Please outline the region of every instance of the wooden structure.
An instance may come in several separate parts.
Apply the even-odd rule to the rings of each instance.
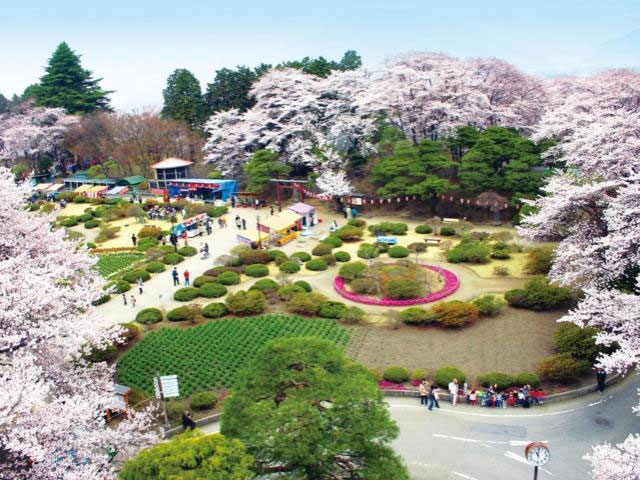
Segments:
[[[276,179],[269,179],[276,184],[276,196],[277,204],[281,206],[282,197],[282,193],[288,191],[294,191],[298,192],[299,196],[299,201],[304,203],[305,195],[305,185],[308,181],[298,180]]]

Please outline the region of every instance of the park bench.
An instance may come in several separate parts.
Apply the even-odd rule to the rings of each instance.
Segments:
[[[441,243],[442,239],[436,238],[425,238],[424,241],[426,243],[429,245],[438,245]]]
[[[450,224],[455,223],[459,223],[460,221],[459,219],[455,218],[443,218],[443,223],[448,223]]]
[[[376,236],[376,241],[380,243],[384,243],[389,245],[393,245],[397,244],[397,241],[396,237],[390,236]]]

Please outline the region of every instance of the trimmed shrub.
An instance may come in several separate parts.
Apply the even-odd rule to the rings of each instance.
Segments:
[[[344,278],[346,282],[350,282],[354,280],[359,278],[363,278],[367,274],[368,270],[367,266],[364,262],[358,261],[346,263],[340,267],[338,274]]]
[[[344,312],[347,308],[345,304],[341,302],[327,301],[322,303],[319,310],[319,316],[323,318],[339,319]]]
[[[441,227],[439,234],[442,236],[454,236],[456,235],[456,231],[453,227],[449,227],[445,226],[443,227]]]
[[[503,373],[497,372],[490,372],[483,375],[478,376],[478,380],[483,386],[488,387],[496,385],[499,390],[505,389],[515,383],[515,378],[511,375]]]
[[[436,321],[433,315],[427,310],[423,308],[419,307],[409,307],[409,308],[402,310],[399,315],[402,322],[406,324],[413,325],[424,325]]]
[[[392,366],[384,370],[383,375],[383,379],[390,382],[397,383],[402,383],[409,380],[409,376],[408,372],[405,368],[398,366]]]
[[[239,274],[244,271],[244,267],[224,266],[217,266],[204,272],[204,276],[209,276],[216,277],[225,272],[233,272]]]
[[[287,303],[287,310],[293,313],[297,313],[307,315],[317,315],[322,304],[326,299],[322,294],[304,292],[295,294]]]
[[[173,296],[174,300],[182,302],[190,301],[196,299],[200,294],[200,290],[196,288],[192,287],[184,287],[175,291]]]
[[[365,315],[365,311],[358,307],[352,306],[347,308],[341,312],[339,319],[343,322],[347,324],[356,324],[362,321]]]
[[[454,301],[440,303],[431,308],[430,311],[436,321],[442,326],[446,328],[460,328],[468,325],[474,322],[477,318],[479,313],[477,307],[473,304],[468,302]]]
[[[244,265],[263,264],[269,263],[272,260],[268,251],[258,249],[254,250],[250,249],[245,249],[240,251],[238,255],[240,259]]]
[[[216,218],[228,213],[228,207],[224,206],[217,206],[215,207],[209,208],[206,212],[208,216],[212,218]]]
[[[276,257],[274,263],[278,266],[279,266],[283,263],[290,261],[294,261],[292,260],[291,260],[285,255],[281,255]],[[297,263],[295,260],[294,263]]]
[[[555,253],[554,247],[546,246],[533,248],[528,254],[528,258],[524,268],[525,272],[530,273],[528,274],[544,275],[548,274],[552,265]]]
[[[456,367],[450,366],[443,366],[435,371],[434,378],[435,382],[441,387],[447,388],[448,385],[454,378],[458,380],[459,384],[462,385],[466,379],[466,375],[461,370]]]
[[[422,253],[428,250],[428,245],[425,243],[421,242],[416,242],[412,243],[407,246],[408,250],[414,253]]]
[[[305,263],[305,267],[309,270],[314,271],[322,271],[327,269],[327,264],[325,260],[321,259],[312,259]]]
[[[212,392],[198,392],[191,395],[190,401],[190,405],[191,409],[198,411],[199,410],[205,410],[214,408],[218,402],[218,397]]]
[[[421,294],[416,290],[416,286],[414,282],[406,279],[391,279],[383,284],[382,288],[385,296],[395,300],[410,299],[418,297]]]
[[[117,353],[117,348],[113,343],[102,348],[91,347],[90,352],[82,356],[87,360],[93,363],[104,362],[110,361],[116,357]]]
[[[505,266],[499,266],[501,265],[493,267],[493,271],[494,275],[500,276],[502,277],[506,277],[510,275],[510,270]]]
[[[349,225],[345,225],[337,230],[333,235],[337,236],[341,241],[350,242],[359,241],[363,238],[364,233],[363,229],[355,226]],[[333,245],[338,247],[342,245],[340,245]]]
[[[198,251],[195,247],[190,246],[186,246],[181,248],[177,251],[178,254],[183,256],[184,257],[190,257],[196,255]]]
[[[165,269],[165,265],[161,262],[156,261],[148,263],[145,267],[145,271],[152,273],[156,273],[163,272]]]
[[[388,234],[399,235],[405,235],[408,230],[408,225],[404,223],[383,222],[369,226],[368,229],[372,234],[377,235],[384,235]]]
[[[238,273],[231,271],[224,271],[217,276],[217,281],[224,285],[235,285],[240,283],[240,276]]]
[[[334,255],[330,254],[326,255],[319,257],[329,266],[335,265],[337,261]]]
[[[87,220],[84,224],[84,227],[87,229],[91,229],[96,228],[100,225],[100,221],[98,220],[92,219],[88,221]]]
[[[197,288],[201,288],[204,284],[208,283],[217,282],[217,277],[213,276],[203,275],[202,276],[198,276],[193,282],[193,286]]]
[[[388,251],[388,255],[393,258],[404,258],[409,257],[410,253],[409,249],[403,246],[395,245],[391,247],[390,247]]]
[[[598,345],[594,337],[598,334],[598,330],[592,327],[582,328],[573,323],[563,322],[555,330],[553,336],[553,343],[556,350],[560,353],[568,353],[578,359],[584,359],[594,363],[600,353],[605,353],[608,349],[603,345]]]
[[[529,385],[533,387],[539,386],[540,382],[538,375],[530,372],[523,372],[516,375],[515,383],[520,386]]]
[[[433,228],[429,225],[424,224],[416,226],[415,231],[416,233],[421,234],[430,234],[433,232]]]
[[[223,285],[219,283],[215,282],[207,282],[198,288],[199,296],[207,298],[216,298],[224,296],[227,292],[227,288]]]
[[[162,262],[165,264],[171,265],[175,265],[183,261],[184,257],[176,253],[166,253],[162,258]]]
[[[285,261],[284,263],[280,264],[279,268],[281,272],[291,274],[299,272],[301,268],[299,264],[293,261]]]
[[[282,300],[287,301],[291,299],[294,295],[298,293],[305,292],[303,288],[298,285],[286,285],[281,287],[277,291],[278,297]]]
[[[97,248],[97,245],[95,243],[91,242],[87,242],[87,244],[86,244],[88,248],[93,249]]]
[[[357,257],[365,259],[372,259],[378,257],[380,252],[379,249],[372,245],[367,243],[362,243],[359,247],[357,251]]]
[[[263,313],[266,305],[266,299],[263,293],[259,290],[255,290],[245,291],[241,290],[237,292],[227,295],[225,302],[229,311],[236,314],[245,315]]]
[[[185,407],[182,401],[172,400],[165,402],[165,406],[168,417],[172,422],[180,420],[183,413],[185,409]]]
[[[380,293],[379,285],[377,281],[373,278],[368,277],[353,279],[349,284],[351,292],[369,295],[376,295]]]
[[[135,319],[137,323],[144,324],[152,324],[160,322],[163,320],[163,314],[161,310],[157,308],[152,307],[146,308],[138,312]]]
[[[489,239],[490,235],[490,233],[489,232],[479,231],[469,232],[469,237],[474,240],[480,240],[480,241]]]
[[[334,254],[334,256],[337,262],[341,262],[341,263],[350,261],[351,257],[349,253],[344,251],[339,251]]]
[[[130,283],[136,283],[140,278],[144,282],[148,281],[152,276],[145,270],[133,270],[123,274],[122,279]]]
[[[175,253],[175,250],[173,246],[171,245],[162,245],[157,247],[165,253]]]
[[[159,239],[163,236],[163,232],[161,228],[157,226],[153,225],[145,225],[139,231],[137,236],[141,239],[147,237],[151,237]]]
[[[269,256],[270,260],[274,261],[278,258],[283,258],[281,257],[287,258],[287,254],[282,251],[277,249],[271,249],[273,250],[268,250],[267,252]]]
[[[304,289],[303,290],[307,292],[311,292],[313,290],[312,289],[311,285],[307,282],[303,280],[297,280],[292,284],[300,287]]]
[[[511,257],[512,249],[507,243],[503,242],[495,242],[491,247],[491,258],[498,259],[508,259]]]
[[[206,318],[218,318],[223,316],[227,314],[228,310],[227,311],[227,306],[223,303],[210,303],[201,310],[201,314]]]
[[[153,237],[146,237],[144,238],[143,238],[138,241],[136,246],[136,250],[143,252],[148,250],[148,249],[153,247],[157,247],[159,243],[157,239]]]
[[[252,285],[248,290],[258,290],[264,293],[277,291],[279,286],[274,280],[268,278],[264,278],[259,280]]]
[[[78,222],[76,218],[75,217],[71,217],[60,222],[63,227],[68,228],[78,225]]]
[[[560,382],[569,382],[574,380],[584,372],[584,369],[580,362],[572,357],[570,353],[562,353],[550,356],[543,359],[537,366],[537,373],[542,379]]]
[[[381,242],[376,242],[372,244],[378,251],[380,253],[386,253],[389,249],[389,244]]]
[[[476,306],[479,312],[484,315],[494,316],[498,314],[502,308],[506,305],[506,301],[493,295],[485,295],[475,299],[472,303]]]
[[[363,228],[366,226],[366,222],[364,219],[358,218],[353,218],[348,220],[347,224],[351,226],[354,226],[359,228]]]
[[[488,263],[491,251],[490,245],[482,241],[472,240],[469,238],[465,238],[458,244],[449,250],[447,254],[447,261],[454,263]]]
[[[412,371],[410,376],[410,380],[415,381],[422,381],[426,379],[427,377],[427,370],[422,368],[417,368]]]
[[[115,293],[120,294],[129,291],[131,287],[130,283],[124,280],[118,280],[115,284]]]
[[[300,261],[304,263],[308,261],[312,258],[310,254],[306,252],[302,251],[299,251],[294,253],[290,256],[293,258],[294,257],[300,259]]]
[[[188,321],[193,321],[196,316],[196,310],[188,307],[190,306],[185,305],[185,306],[178,307],[171,310],[167,313],[167,320],[171,322]]]
[[[329,235],[329,236],[321,240],[321,243],[325,243],[330,245],[334,248],[337,248],[342,246],[343,244],[342,240],[337,236],[333,235]]]
[[[110,294],[106,294],[101,296],[100,297],[92,302],[92,305],[95,306],[101,305],[107,302],[111,299],[111,295]]]
[[[315,246],[312,250],[312,255],[317,256],[321,256],[325,255],[330,254],[333,248],[333,246],[329,244],[325,243],[319,243],[319,244]]]
[[[522,308],[536,310],[549,310],[566,306],[571,300],[571,291],[567,288],[550,283],[548,279],[541,277],[530,279],[526,284],[524,289],[517,289],[511,290],[505,293],[505,298],[511,307]]]
[[[117,325],[123,329],[122,336],[123,341],[124,339],[124,344],[120,345],[127,345],[139,336],[142,330],[140,326],[132,322],[125,323],[121,323]]]
[[[253,264],[246,267],[244,274],[248,276],[257,278],[258,277],[264,277],[269,275],[269,269],[266,265],[260,264]]]

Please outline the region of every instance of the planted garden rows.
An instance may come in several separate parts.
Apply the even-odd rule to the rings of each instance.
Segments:
[[[130,266],[144,259],[144,255],[142,253],[132,252],[125,252],[121,253],[100,254],[96,264],[96,268],[102,277],[106,278],[113,274],[125,269]]]
[[[118,363],[118,374],[120,383],[149,392],[153,392],[152,379],[157,372],[163,375],[178,374],[181,396],[186,397],[197,391],[209,390],[213,388],[230,388],[234,383],[238,370],[254,357],[258,350],[269,340],[280,337],[307,336],[322,337],[344,346],[348,340],[348,333],[333,320],[323,319],[312,319],[280,314],[269,314],[254,317],[225,319],[186,329],[167,328],[151,332],[123,356]]]

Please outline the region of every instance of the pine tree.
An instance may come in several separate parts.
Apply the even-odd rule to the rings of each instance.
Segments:
[[[175,120],[183,120],[188,123],[192,129],[199,129],[206,117],[206,106],[203,99],[200,84],[196,77],[187,69],[177,69],[167,78],[167,87],[163,90],[164,104],[162,112],[163,117]]]
[[[83,68],[80,62],[80,57],[71,49],[65,41],[58,46],[49,60],[45,75],[40,80],[40,84],[35,87],[32,92],[38,105],[50,107],[61,107],[73,114],[81,114],[91,112],[95,110],[110,110],[108,95],[113,91],[104,91],[98,83],[103,79],[92,79],[92,72]]]

